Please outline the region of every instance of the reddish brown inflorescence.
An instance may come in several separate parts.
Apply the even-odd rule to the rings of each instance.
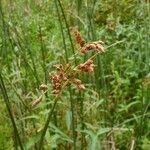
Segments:
[[[51,75],[50,79],[51,79],[53,89],[52,93],[55,95],[59,94],[59,93],[61,90],[61,83],[60,76],[58,75]]]
[[[62,89],[62,85],[63,83],[68,81],[69,77],[68,79],[68,75],[66,76],[68,70],[69,70],[71,66],[70,64],[66,64],[64,67],[62,64],[57,64],[53,66],[55,67],[57,71],[56,74],[50,75],[50,79],[52,83],[53,90],[52,93],[57,96],[60,92]]]
[[[84,84],[82,84],[82,81],[78,79],[74,79],[73,82],[79,90],[84,90],[85,88]]]
[[[80,46],[79,50],[81,51],[79,52],[85,53],[91,50],[95,50],[97,52],[104,53],[105,52],[104,48],[102,44],[105,44],[101,41],[97,41],[90,43],[86,43],[84,39],[84,37],[83,39],[80,33],[77,29],[73,28],[72,31],[74,34],[75,39],[76,41]]]
[[[98,53],[104,53],[105,51],[104,47],[103,46],[104,43],[101,41],[97,41],[89,43],[85,43],[87,42],[82,37],[79,31],[74,28],[72,30],[76,41],[79,45],[80,46],[79,49],[81,53],[86,53],[92,50],[96,51],[97,53],[89,59],[83,63],[75,67],[76,69],[77,70],[72,70],[71,68],[71,64],[61,65],[63,64],[57,64],[53,66],[57,69],[56,70],[55,73],[51,74],[50,73],[50,78],[52,85],[52,94],[56,95],[54,96],[59,96],[61,92],[64,88],[65,87],[70,84],[74,84],[77,88],[79,90],[84,90],[85,88],[85,87],[81,80],[76,78],[77,74],[79,74],[83,72],[90,73],[94,72],[95,66],[93,61],[95,57]],[[41,96],[32,102],[32,107],[34,107],[39,103],[40,103],[42,99],[42,94]],[[39,89],[45,93],[47,92],[48,88],[48,86],[44,84],[41,84],[39,88]]]
[[[51,75],[50,74],[50,78],[52,85],[53,90],[52,93],[53,94],[56,96],[61,92],[62,89],[63,91],[63,85],[64,85],[66,81],[67,84],[65,85],[68,85],[68,83],[73,84],[75,84],[77,88],[77,89],[82,90],[86,89],[85,88],[84,84],[82,84],[81,80],[77,79],[76,78],[76,73],[68,69],[72,66],[68,64],[64,66],[62,64],[58,64],[54,66],[56,68],[57,72],[55,74]],[[83,64],[81,64],[78,66],[78,70],[82,71],[83,72],[90,72],[94,71],[95,64],[94,66],[93,61],[93,60],[90,59],[88,60]]]
[[[102,45],[103,42],[101,41],[96,41],[98,42],[93,42],[89,44],[84,45],[86,46],[80,47],[80,51],[83,53],[85,53],[91,50],[95,50],[97,52],[104,53],[105,51],[103,46]]]
[[[75,30],[74,33],[74,34],[76,41],[80,46],[81,47],[83,47],[85,45],[85,41],[82,37],[79,31]]]
[[[77,67],[78,71],[85,72],[89,72],[89,73],[94,71],[95,65],[93,64],[93,60],[89,59],[83,64],[81,64]]]

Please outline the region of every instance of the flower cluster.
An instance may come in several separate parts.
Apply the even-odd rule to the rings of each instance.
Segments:
[[[105,52],[104,48],[102,44],[105,44],[101,41],[97,41],[90,43],[86,43],[84,39],[84,37],[83,39],[79,31],[75,29],[71,31],[75,34],[74,35],[76,41],[80,46],[79,50],[81,51],[79,52],[85,53],[91,50],[95,50],[96,52],[103,53]]]
[[[81,80],[80,80],[76,78],[76,73],[78,72],[72,72],[74,71],[70,70],[71,65],[69,65],[67,64],[64,68],[62,64],[58,64],[54,66],[56,68],[57,72],[55,74],[51,75],[50,74],[50,78],[52,85],[53,90],[52,93],[53,94],[56,96],[60,93],[64,86],[64,85],[66,86],[70,84],[72,84],[76,85],[77,89],[82,90],[86,89],[85,88],[85,87]],[[81,64],[77,67],[78,71],[83,72],[90,72],[94,71],[95,64],[94,66],[93,61],[93,60],[90,59],[88,60],[83,64]]]
[[[75,30],[74,31],[73,30],[76,41],[80,46],[81,47],[83,47],[85,45],[85,41],[82,37],[79,31]]]
[[[93,60],[92,59],[88,59],[85,63],[81,64],[77,67],[78,71],[84,72],[88,72],[89,73],[94,71],[95,65],[93,64]]]
[[[105,51],[103,45],[102,47],[103,42],[101,41],[95,41],[97,42],[93,42],[89,44],[84,45],[86,46],[80,47],[80,51],[83,53],[86,53],[87,51],[94,50],[97,52],[104,53]]]
[[[68,76],[65,76],[66,72],[68,71],[71,66],[70,64],[67,64],[64,68],[62,64],[58,64],[54,66],[56,68],[57,72],[56,74],[50,75],[50,79],[52,83],[53,91],[52,93],[55,95],[58,95],[62,89],[62,84],[68,80]]]
[[[76,87],[80,90],[84,90],[85,88],[84,84],[82,84],[81,80],[77,79],[76,77],[76,73],[78,73],[85,72],[90,73],[94,71],[95,66],[92,59],[88,59],[87,61],[82,64],[80,64],[77,66],[77,70],[78,71],[74,72],[70,70],[71,66],[72,65],[68,64],[65,66],[64,66],[61,64],[54,65],[57,71],[56,73],[50,76],[50,78],[52,85],[53,89],[52,93],[57,96],[61,91],[63,88],[64,83],[66,87],[66,85],[70,84],[68,83],[76,85]],[[80,45],[80,51],[83,53],[85,53],[91,50],[94,50],[99,53],[104,53],[105,51],[103,45],[102,47],[103,42],[102,41],[98,41],[90,43],[86,43],[84,39],[81,35],[80,32],[74,29],[71,31],[73,31],[76,42]],[[65,84],[66,83],[68,84]]]
[[[84,90],[85,88],[84,84],[82,84],[82,81],[78,79],[74,79],[73,82],[79,90]]]
[[[71,64],[67,64],[63,66],[62,64],[58,64],[54,65],[56,72],[52,74],[50,74],[50,78],[49,78],[52,84],[52,94],[55,94],[53,95],[58,96],[64,88],[65,87],[70,84],[72,84],[76,86],[78,90],[84,90],[85,88],[85,87],[81,80],[80,80],[75,76],[79,73],[85,72],[88,73],[94,72],[95,66],[93,61],[95,56],[99,53],[104,53],[105,51],[104,47],[103,46],[104,43],[101,41],[97,41],[89,43],[85,43],[87,42],[82,37],[79,31],[73,28],[72,31],[73,31],[76,42],[80,45],[80,47],[79,49],[81,53],[85,53],[92,50],[96,51],[97,53],[93,56],[83,63],[75,67],[76,69],[77,70],[72,70]],[[45,93],[47,92],[48,88],[48,86],[44,84],[41,84],[39,88],[39,89]],[[40,96],[40,97],[32,102],[32,106],[34,107],[35,106],[42,100],[42,96]]]

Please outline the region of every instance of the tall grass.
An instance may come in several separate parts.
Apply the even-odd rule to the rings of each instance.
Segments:
[[[148,149],[150,144],[148,136],[150,135],[149,128],[149,109],[150,105],[149,100],[150,95],[149,88],[150,59],[149,44],[149,36],[150,6],[148,1],[135,1],[123,0],[107,1],[103,0],[99,1],[94,0],[90,1],[86,0],[64,1],[57,0],[53,1],[30,1],[24,0],[22,1],[0,0],[0,57],[1,77],[0,86],[1,84],[0,106],[6,105],[4,115],[10,118],[14,132],[13,136],[8,129],[8,135],[12,138],[4,141],[0,136],[0,145],[9,145],[10,141],[14,141],[14,144],[10,144],[9,150],[14,146],[15,149],[55,149],[89,149],[93,150],[100,149]],[[84,62],[93,55],[93,52],[83,55],[78,52],[79,48],[72,36],[70,27],[77,27],[81,34],[86,40],[87,44],[93,41],[101,40],[105,42],[104,48],[111,46],[104,55],[98,55],[96,58],[96,65],[95,72],[90,76],[86,74],[78,75],[87,88],[84,92],[80,92],[71,86],[65,89],[57,99],[51,94],[52,88],[49,79],[49,73],[54,71],[53,65],[59,63],[63,64],[71,63],[74,67]],[[38,90],[41,83],[48,84],[48,91],[45,95]],[[37,100],[40,95],[44,98],[36,107],[32,107],[32,101]],[[3,125],[9,126],[7,122],[3,122],[0,130],[3,130]]]

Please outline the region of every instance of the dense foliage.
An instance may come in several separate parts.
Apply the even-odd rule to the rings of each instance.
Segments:
[[[34,1],[30,0],[0,0],[0,90],[0,107],[1,111],[0,118],[0,149],[6,150],[13,149],[43,149],[47,150],[56,149],[60,150],[67,149],[82,150],[86,149],[91,150],[117,150],[131,150],[135,149],[140,150],[150,150],[150,46],[150,4],[149,0],[68,0],[38,0]],[[60,94],[56,101],[56,95],[51,94],[53,90],[50,75],[55,73],[54,65],[61,64],[64,66],[69,63],[73,72],[77,66],[85,64],[86,60],[95,56],[94,65],[92,61],[94,72],[80,73],[75,77],[81,80],[82,84],[75,86],[76,85],[62,86]],[[105,53],[97,54],[93,51],[83,54],[79,51],[80,47],[72,33],[72,29],[77,29],[87,44],[101,40],[106,51]],[[42,84],[47,91],[42,92],[38,87]]]

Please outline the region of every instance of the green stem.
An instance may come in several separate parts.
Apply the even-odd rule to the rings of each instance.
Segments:
[[[66,26],[67,31],[71,45],[72,52],[74,56],[75,63],[77,66],[77,62],[74,48],[71,36],[68,23],[67,22],[66,16],[65,15],[64,10],[60,1],[61,0],[57,0],[62,13]]]
[[[76,143],[76,136],[75,125],[75,121],[74,108],[74,101],[72,95],[71,87],[69,85],[70,97],[70,104],[72,116],[72,130],[73,140],[73,144],[74,150],[77,150]]]
[[[58,1],[54,0],[56,8],[59,21],[61,33],[63,41],[63,43],[65,51],[65,55],[67,63],[68,63],[68,55],[67,48],[65,40],[65,37],[63,29],[63,25],[61,19],[61,18],[58,7],[57,2]]]
[[[16,125],[15,120],[11,111],[11,106],[10,108],[9,100],[5,86],[4,81],[3,83],[3,78],[0,72],[0,89],[1,89],[4,100],[5,103],[10,117],[14,130],[15,134],[16,134],[19,145],[21,149],[22,150],[24,150],[21,140],[20,136],[19,135],[18,130]]]
[[[48,118],[47,119],[42,133],[41,136],[39,144],[39,146],[38,150],[41,150],[42,148],[45,135],[48,128],[49,123],[51,119],[55,108],[57,103],[57,99],[56,98],[53,106],[51,110],[48,115]]]
[[[39,143],[39,147],[38,150],[41,150],[43,143],[46,132],[48,128],[48,126],[54,112],[56,105],[58,101],[58,99],[61,94],[62,91],[60,91],[59,95],[58,94],[56,98],[55,96],[54,103],[54,104],[51,110],[49,111],[48,116],[48,117],[44,126],[41,136]],[[62,89],[64,89],[68,83],[70,81],[66,81],[62,87]]]

